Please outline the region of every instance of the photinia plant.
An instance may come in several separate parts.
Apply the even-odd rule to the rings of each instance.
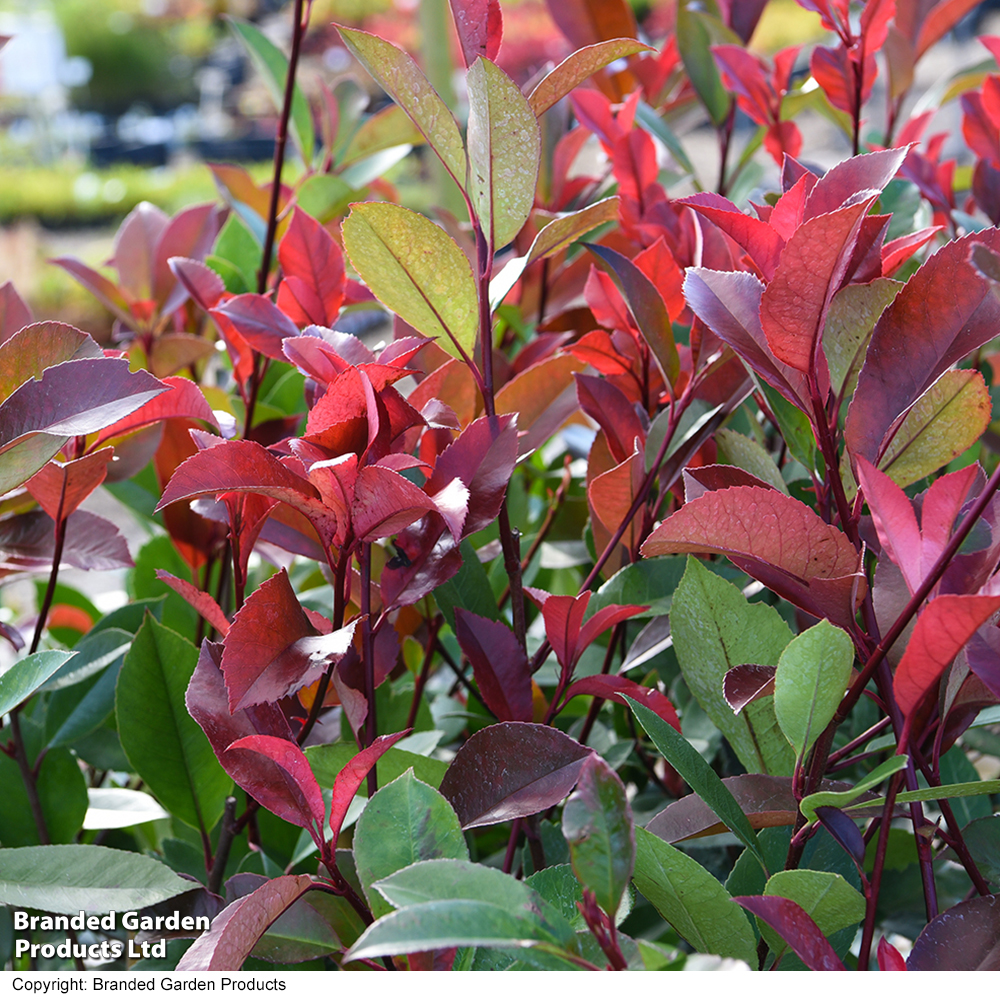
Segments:
[[[1000,473],[992,421],[995,339],[1000,329],[1000,238],[991,186],[1000,162],[993,74],[964,79],[963,128],[976,159],[967,200],[938,136],[919,146],[929,115],[900,118],[915,62],[970,9],[968,2],[805,3],[829,37],[764,59],[748,46],[767,2],[667,4],[641,27],[625,0],[574,0],[549,6],[572,51],[524,82],[508,71],[497,0],[451,0],[465,104],[436,91],[413,55],[365,25],[335,28],[355,68],[311,105],[295,81],[311,5],[295,0],[288,58],[251,23],[230,22],[280,109],[273,177],[261,185],[239,166],[212,164],[222,201],[174,217],[142,204],[120,226],[111,263],[117,279],[69,259],[58,260],[115,314],[115,348],[61,322],[37,322],[10,283],[0,288],[0,574],[37,579],[37,609],[3,606],[0,765],[0,903],[50,913],[134,908],[209,918],[209,930],[176,933],[130,968],[188,971],[276,968],[435,970],[727,968],[845,970],[879,970],[997,969],[1000,673]],[[791,119],[811,106],[845,127],[851,155],[826,169],[813,165],[806,131]],[[416,148],[413,167],[458,205],[409,208],[384,174]],[[127,570],[128,600],[105,610],[66,581],[65,570]],[[719,139],[718,178],[709,190],[678,135],[685,118],[709,123]],[[890,113],[884,135],[863,130],[880,65],[888,72]],[[149,530],[134,554],[107,513],[109,493]],[[357,95],[373,81],[390,103],[367,117]],[[738,113],[758,126],[734,163]],[[289,138],[302,167],[291,182],[284,167]]]

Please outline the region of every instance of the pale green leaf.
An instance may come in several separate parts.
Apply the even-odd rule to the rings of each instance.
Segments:
[[[824,620],[792,639],[780,656],[775,675],[774,709],[779,725],[800,758],[804,757],[835,714],[850,680],[854,654],[853,644],[846,632]]]
[[[526,223],[533,205],[540,159],[540,134],[536,118],[520,90],[506,74],[488,59],[479,57],[468,72],[469,119],[468,132],[469,177],[468,192],[480,224],[487,239],[496,250],[508,244]]]
[[[913,405],[892,437],[878,465],[898,486],[905,487],[927,476],[963,453],[977,441],[990,423],[992,404],[990,395],[982,375],[973,368],[946,371]]]
[[[410,56],[399,48],[373,34],[338,26],[341,36],[349,49],[387,94],[401,107],[437,154],[457,184],[464,189],[466,182],[467,164],[465,150],[457,124],[449,109]]]
[[[789,492],[778,468],[774,461],[761,445],[749,438],[733,430],[723,428],[716,432],[715,438],[718,449],[720,462],[738,467],[751,474],[763,482],[786,494]]]
[[[383,304],[424,335],[439,338],[439,346],[456,357],[473,356],[479,325],[477,289],[470,264],[464,253],[445,231],[420,214],[390,203],[354,204],[342,227],[346,251],[360,276]]]

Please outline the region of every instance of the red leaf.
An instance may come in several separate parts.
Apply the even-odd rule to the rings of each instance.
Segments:
[[[761,829],[792,825],[798,815],[798,802],[792,788],[792,778],[755,774],[744,774],[723,779],[723,783],[732,794],[754,829]],[[671,844],[691,838],[714,835],[728,829],[713,810],[697,794],[689,794],[671,803],[645,824],[648,831]],[[851,788],[850,783],[823,779],[820,790],[841,791]]]
[[[592,751],[553,727],[523,722],[509,722],[490,726],[478,731],[459,749],[441,783],[440,790],[453,806],[464,829],[509,821],[516,818],[532,815],[557,804],[568,795],[575,785],[583,762]]]
[[[770,281],[778,264],[785,241],[772,226],[742,213],[734,204],[714,193],[705,192],[680,200],[716,225],[747,251],[766,281]]]
[[[471,662],[480,691],[487,706],[501,722],[514,721],[531,722],[533,713],[532,687],[526,654],[509,628],[503,623],[491,621],[457,606],[455,610],[456,636],[463,651]]]
[[[766,125],[773,120],[772,106],[778,98],[771,87],[767,72],[760,59],[738,45],[712,45],[711,51],[722,74],[725,85],[740,98],[740,106],[757,124]]]
[[[340,248],[322,225],[297,207],[278,251],[279,262],[285,274],[286,284],[291,279],[298,279],[290,288],[292,300],[279,289],[278,305],[294,323],[301,325],[312,323],[326,327],[333,326],[343,301],[345,276],[343,254]]]
[[[161,420],[172,418],[184,418],[201,420],[218,429],[218,421],[198,385],[187,378],[179,376],[171,376],[161,380],[168,389],[125,417],[102,429],[98,437],[97,444],[127,434]]]
[[[104,480],[107,473],[107,463],[112,460],[113,449],[107,448],[66,463],[51,461],[25,484],[28,491],[53,520],[66,519]]]
[[[500,0],[449,0],[466,66],[470,68],[479,56],[495,62],[501,43],[503,31],[503,21]]]
[[[0,284],[0,344],[4,343],[19,330],[33,322],[33,317],[30,309],[21,298],[10,281]]]
[[[225,337],[233,330],[255,350],[268,357],[284,361],[282,339],[299,335],[299,329],[268,297],[254,293],[247,293],[230,298],[222,305],[209,311]]]
[[[907,971],[906,963],[899,951],[882,936],[879,941],[877,949],[877,956],[879,971]]]
[[[126,541],[111,522],[87,511],[77,510],[68,519],[61,563],[85,570],[101,570],[127,568],[133,565]],[[54,555],[54,521],[42,510],[33,510],[0,519],[0,568],[17,571],[48,572],[51,568]]]
[[[580,655],[603,632],[619,623],[648,610],[649,605],[626,605],[610,604],[597,611],[586,621],[581,630],[577,642],[578,651]]]
[[[566,671],[570,671],[578,659],[577,644],[590,596],[589,591],[577,597],[557,595],[549,596],[545,601],[542,609],[547,638],[560,664]]]
[[[751,664],[743,664],[731,668],[725,675],[723,682],[723,695],[733,712],[738,715],[746,705],[758,699],[773,694],[776,670],[774,666]]]
[[[947,33],[964,16],[977,6],[978,0],[940,0],[930,11],[920,28],[916,40],[915,59],[919,59],[930,47]]]
[[[212,922],[211,928],[200,936],[181,958],[176,967],[177,971],[229,971],[241,969],[257,942],[275,921],[314,885],[312,878],[304,875],[283,875],[268,881],[252,893],[237,900],[225,908]]]
[[[171,257],[168,263],[171,271],[185,290],[203,310],[208,311],[216,306],[226,293],[225,284],[219,275],[200,261],[182,257]]]
[[[846,422],[845,437],[852,456],[863,456],[876,465],[886,437],[901,414],[947,369],[995,336],[1000,324],[1000,300],[991,291],[989,285],[968,262],[969,253],[978,242],[994,251],[1000,250],[1000,232],[993,228],[948,243],[926,261],[903,288],[877,321]],[[901,378],[900,358],[906,358],[905,378]],[[923,331],[920,337],[913,337],[913,330]]]
[[[682,289],[684,273],[668,247],[664,237],[660,237],[650,246],[641,251],[634,259],[635,263],[654,285],[665,303],[671,320],[676,320],[684,310],[685,306]]]
[[[734,901],[773,927],[784,939],[811,971],[846,971],[842,962],[809,914],[795,902],[778,896],[733,896]]]
[[[405,556],[405,565],[389,564],[383,569],[380,580],[382,599],[387,609],[414,604],[456,574],[462,566],[462,559],[457,542],[445,528],[444,519],[434,511],[398,535],[393,545]]]
[[[295,742],[267,735],[249,735],[236,741],[227,748],[227,754],[236,757],[264,757],[280,769],[284,778],[284,786],[276,789],[263,782],[256,782],[251,793],[263,806],[283,819],[310,832],[318,847],[322,847],[325,812],[325,805],[319,785],[304,754]]]
[[[161,569],[156,569],[156,578],[165,583],[189,603],[221,636],[225,637],[229,631],[230,623],[213,597],[188,582],[173,575]]]
[[[149,300],[153,298],[153,282],[155,262],[155,249],[160,237],[166,228],[169,218],[161,209],[148,202],[141,202],[128,214],[115,235],[112,262],[118,272],[121,288],[134,300]]]
[[[337,517],[320,502],[318,491],[309,481],[289,470],[261,446],[251,441],[227,441],[207,450],[198,452],[180,465],[165,488],[156,510],[178,501],[208,495],[213,496],[232,491],[255,493],[282,501],[303,513],[327,542],[333,538],[337,529]]]
[[[159,304],[163,313],[170,314],[182,304],[187,296],[187,289],[176,282],[176,273],[170,263],[173,258],[187,259],[194,263],[200,262],[210,252],[226,216],[226,210],[212,202],[189,207],[170,219],[157,241],[153,255],[153,296]]]
[[[494,436],[490,429],[490,418],[482,417],[472,422],[437,458],[434,473],[425,485],[426,492],[433,495],[455,478],[461,479],[469,491],[468,511],[462,531],[463,537],[483,529],[494,521],[498,514],[517,459],[518,437],[516,415],[504,414],[497,417],[498,433]]]
[[[858,479],[871,512],[876,530],[885,553],[900,569],[911,594],[915,593],[923,579],[921,563],[922,539],[912,504],[901,488],[886,475],[860,457],[856,463]]]
[[[833,48],[817,45],[813,50],[810,60],[810,71],[833,107],[849,114],[853,112],[856,101],[856,92],[854,80],[854,68],[847,51],[843,45]]]
[[[61,267],[71,275],[124,323],[129,329],[135,321],[130,309],[130,303],[115,285],[101,274],[72,257],[53,258],[48,262]]]
[[[1000,895],[990,895],[963,901],[933,918],[919,935],[906,962],[907,970],[919,972],[944,971],[1000,971]]]
[[[834,166],[815,182],[811,189],[806,204],[804,219],[808,220],[844,207],[864,191],[881,192],[899,169],[907,153],[907,147],[884,150],[852,157]]]
[[[437,509],[432,499],[425,493],[396,472],[379,466],[367,466],[360,471],[357,478],[352,509],[352,523],[355,536],[366,542],[393,535],[423,517],[426,513]]]
[[[144,371],[130,372],[126,359],[98,358],[84,358],[55,365],[45,371],[41,379],[25,382],[0,405],[0,453],[23,436],[36,433],[68,437],[93,433],[133,412],[155,397],[165,392],[167,387]]]
[[[763,142],[766,150],[778,164],[782,162],[786,156],[798,156],[802,147],[802,137],[797,125],[792,121],[773,122],[768,128],[764,136]]]
[[[889,277],[907,260],[918,250],[927,243],[939,232],[943,230],[944,226],[933,226],[897,238],[884,245],[881,250],[882,270],[882,275]]]
[[[284,785],[284,772],[268,759],[251,759],[244,755],[228,755],[227,747],[246,736],[257,734],[267,735],[290,741],[292,734],[285,716],[277,706],[269,703],[230,713],[227,692],[220,665],[223,652],[223,645],[205,640],[202,644],[198,662],[185,695],[185,703],[189,712],[205,733],[221,765],[239,786],[250,792],[256,783],[265,785],[273,790]]]
[[[397,733],[377,737],[372,744],[355,755],[338,774],[333,784],[330,820],[331,834],[330,843],[336,844],[345,817],[350,804],[368,773],[382,755],[401,739],[412,731],[407,729]]]
[[[981,471],[977,465],[972,465],[937,478],[923,496],[921,515],[922,548],[921,553],[921,578],[927,574],[943,551],[951,537],[954,525],[962,506],[982,490]],[[993,513],[988,508],[984,513],[989,518]]]
[[[753,275],[743,272],[724,272],[691,267],[687,269],[684,286],[685,296],[693,312],[717,336],[731,347],[748,366],[792,403],[810,412],[808,387],[805,375],[775,358],[767,342],[760,319],[760,308],[764,286]]]
[[[227,635],[221,664],[228,692],[231,712],[266,702],[274,702],[318,680],[330,663],[340,658],[350,648],[356,623],[322,636],[309,620],[291,588],[286,571],[282,569],[253,592],[235,617]]]
[[[637,437],[641,449],[645,442],[647,433],[632,404],[622,391],[605,379],[576,373],[575,377],[580,408],[597,422],[605,432],[607,442],[616,463],[621,463],[630,457],[635,449]]]
[[[761,321],[770,349],[778,360],[805,373],[825,367],[825,358],[817,353],[826,312],[832,297],[839,288],[847,270],[861,221],[875,197],[872,192],[859,203],[804,222],[786,244],[773,278],[762,294],[760,311]],[[821,385],[830,377],[820,372]]]
[[[583,678],[573,683],[565,693],[564,704],[577,695],[591,695],[595,697],[613,701],[627,707],[626,695],[647,707],[680,732],[680,722],[674,707],[668,698],[658,691],[644,687],[624,677],[604,674],[599,674]]]
[[[645,557],[687,552],[716,552],[726,555],[739,567],[808,612],[850,629],[854,623],[855,601],[864,594],[863,576],[859,576],[859,555],[844,533],[826,523],[805,504],[776,490],[753,487],[736,487],[703,494],[666,519],[648,538],[641,549]]]
[[[625,256],[610,248],[594,244],[583,244],[611,271],[612,277],[628,304],[639,330],[653,354],[662,375],[668,385],[672,385],[679,372],[679,358],[665,304],[658,290],[640,269]]]
[[[897,702],[904,715],[909,715],[935,686],[948,665],[976,632],[1000,606],[1000,597],[960,594],[945,594],[932,599],[918,617],[910,639],[895,674],[893,688]]]

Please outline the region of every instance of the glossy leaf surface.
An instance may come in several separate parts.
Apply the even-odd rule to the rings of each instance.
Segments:
[[[231,788],[231,781],[218,762],[207,739],[186,711],[185,692],[196,666],[197,652],[188,641],[147,615],[131,646],[119,675],[115,705],[119,736],[129,761],[161,803],[172,813],[194,828],[211,829],[221,816],[225,799]]]
[[[497,823],[535,814],[560,802],[576,784],[583,761],[591,753],[588,749],[554,728],[522,722],[509,722],[487,727],[474,735],[457,751],[439,790],[452,804],[464,829]]]
[[[354,856],[358,874],[373,914],[377,918],[391,911],[391,907],[380,892],[373,891],[372,884],[414,863],[441,858],[467,860],[470,854],[458,819],[448,802],[435,790],[415,777],[411,769],[403,775],[381,788],[368,804],[358,820],[353,841]]]
[[[636,854],[635,833],[631,811],[621,779],[598,755],[592,754],[584,761],[576,788],[563,808],[562,829],[568,843],[573,870],[582,884],[593,893],[599,906],[609,915],[615,914],[633,871]]]
[[[738,958],[756,967],[756,945],[750,924],[718,880],[693,859],[646,830],[640,828],[635,831],[637,852],[634,878],[636,886],[681,936],[700,952]]]

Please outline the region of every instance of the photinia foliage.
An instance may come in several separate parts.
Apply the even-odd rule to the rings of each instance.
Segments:
[[[693,968],[943,970],[1000,967],[1000,632],[1000,449],[992,415],[1000,293],[1000,74],[971,70],[903,116],[916,62],[974,6],[962,0],[798,0],[827,36],[764,58],[749,46],[766,1],[663,4],[640,26],[625,0],[561,0],[548,5],[570,54],[527,79],[517,78],[498,0],[450,0],[463,101],[435,89],[413,54],[363,25],[328,29],[354,68],[311,105],[295,77],[311,6],[295,0],[288,58],[251,23],[231,22],[281,110],[272,180],[259,184],[239,165],[212,165],[222,201],[168,216],[144,203],[120,225],[108,272],[57,260],[115,315],[113,347],[61,322],[38,322],[10,283],[0,288],[0,577],[36,580],[37,608],[2,610],[0,903],[47,913],[140,909],[210,918],[208,931],[177,933],[132,969],[620,970]],[[972,163],[941,162],[946,135],[924,136],[933,102],[959,99]],[[128,599],[105,612],[59,576],[66,570],[127,570]],[[811,107],[844,128],[844,159],[819,167],[794,116]],[[410,165],[430,195],[416,212],[384,175],[419,146]],[[716,162],[696,165],[677,132],[694,120],[717,133]],[[107,512],[109,493],[150,531],[133,552]],[[368,116],[358,94],[379,89],[389,102]],[[448,50],[425,41],[427,71]],[[870,101],[887,94],[881,133]]]

